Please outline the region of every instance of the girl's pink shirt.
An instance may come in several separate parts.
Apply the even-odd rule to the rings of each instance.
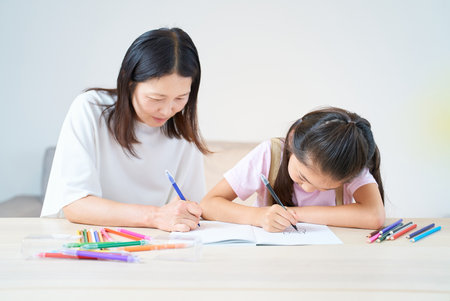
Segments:
[[[261,180],[260,173],[268,177],[271,159],[271,141],[267,140],[260,144],[250,152],[231,169],[223,175],[236,194],[241,200],[245,200],[256,192],[257,196],[256,206],[264,206],[268,192]],[[294,183],[294,192],[292,197],[293,203],[300,207],[305,206],[335,206],[335,190],[323,191],[306,192],[296,183]],[[354,202],[353,197],[354,192],[360,187],[367,184],[376,182],[366,167],[362,172],[349,183],[344,184],[344,193],[343,204],[349,204]]]

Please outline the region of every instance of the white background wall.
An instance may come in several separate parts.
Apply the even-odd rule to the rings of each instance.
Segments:
[[[260,141],[273,136],[283,136],[291,123],[309,110],[325,105],[334,105],[358,112],[372,122],[374,134],[382,154],[382,171],[386,190],[388,215],[410,217],[450,216],[449,175],[450,157],[450,1],[423,1],[235,1],[153,1],[145,0],[49,1],[0,0],[0,142],[0,202],[18,194],[39,194],[42,155],[46,147],[56,143],[61,125],[71,102],[83,89],[94,86],[113,87],[122,58],[132,41],[145,31],[156,28],[178,26],[190,33],[199,50],[203,71],[199,107],[200,126],[204,136],[210,140]]]

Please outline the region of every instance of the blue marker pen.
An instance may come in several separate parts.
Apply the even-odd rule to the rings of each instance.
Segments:
[[[175,180],[168,170],[165,171],[165,172],[171,183],[181,200],[187,201],[186,200],[186,199],[179,188],[175,181]],[[200,224],[197,225],[200,227]]]
[[[171,183],[175,190],[179,196],[181,200],[186,200],[186,199],[179,188],[175,181],[173,177],[167,169],[165,172]]]

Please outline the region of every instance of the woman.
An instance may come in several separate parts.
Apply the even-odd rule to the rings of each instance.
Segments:
[[[196,228],[202,212],[197,202],[179,200],[164,172],[168,169],[174,176],[187,199],[200,200],[205,192],[202,154],[209,153],[198,130],[197,113],[197,100],[201,71],[197,50],[190,37],[179,28],[163,29],[146,32],[134,41],[126,53],[118,76],[116,89],[93,88],[78,96],[72,104],[64,122],[58,142],[42,211],[41,217],[65,217],[72,222],[100,225],[144,227],[158,228],[167,231],[188,231]]]

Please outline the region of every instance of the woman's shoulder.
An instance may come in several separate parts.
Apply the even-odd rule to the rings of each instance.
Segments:
[[[74,100],[71,105],[70,110],[73,113],[80,113],[82,112],[87,113],[89,112],[95,115],[101,114],[107,107],[115,103],[115,98],[106,91],[90,90],[85,92],[78,95]]]

